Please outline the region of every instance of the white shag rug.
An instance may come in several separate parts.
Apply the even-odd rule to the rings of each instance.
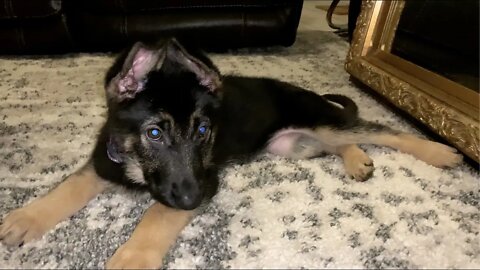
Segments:
[[[165,267],[174,268],[480,268],[480,237],[479,172],[464,164],[457,168],[449,170],[435,168],[404,154],[385,148],[362,146],[375,162],[376,170],[370,181],[360,183],[346,178],[340,157],[328,156],[309,160],[297,161],[266,155],[249,164],[233,166],[222,172],[222,187],[212,204],[187,227],[165,261]],[[82,54],[58,57],[0,58],[0,217],[43,194],[85,163],[93,147],[95,136],[105,117],[103,76],[113,58],[104,54]],[[63,222],[37,242],[29,243],[19,248],[10,248],[0,245],[0,268],[101,268],[118,246],[127,240],[146,207],[152,202],[147,194],[131,194],[122,189],[114,189],[99,196],[73,217]],[[273,48],[266,50],[243,50],[211,57],[223,72],[254,76],[269,76],[292,82],[320,93],[338,93],[347,95],[359,103],[361,116],[406,131],[418,133],[412,126],[377,103],[350,83],[343,66],[349,44],[333,34],[322,32],[300,32],[296,44],[290,48]]]

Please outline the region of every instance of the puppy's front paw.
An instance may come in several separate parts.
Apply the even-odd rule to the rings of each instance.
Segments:
[[[369,179],[373,174],[374,168],[373,161],[363,150],[359,148],[355,145],[348,145],[350,146],[345,146],[341,148],[340,152],[343,158],[345,170],[348,175],[358,181],[365,181]]]
[[[349,159],[345,160],[345,168],[348,175],[353,178],[357,181],[365,181],[369,179],[373,174],[374,168],[373,161],[366,155],[364,156],[359,156],[354,159]]]
[[[39,238],[45,233],[47,229],[45,225],[37,214],[27,208],[21,208],[11,212],[4,220],[0,228],[0,240],[5,244],[11,246],[19,246],[26,242]]]
[[[126,243],[119,248],[106,264],[106,269],[159,269],[162,265],[163,255],[161,251],[153,248],[149,248],[133,246]]]

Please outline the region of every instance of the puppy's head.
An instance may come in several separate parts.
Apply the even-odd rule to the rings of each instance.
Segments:
[[[153,46],[147,46],[141,43],[136,43],[127,54],[120,57],[108,72],[105,85],[108,102],[109,116],[107,123],[107,130],[109,137],[107,144],[107,154],[112,161],[122,164],[129,180],[147,187],[155,199],[171,207],[183,209],[193,209],[200,204],[204,195],[205,186],[209,185],[206,172],[209,162],[216,131],[216,118],[221,96],[221,76],[211,62],[203,55],[194,56],[185,49],[175,39],[170,39]]]

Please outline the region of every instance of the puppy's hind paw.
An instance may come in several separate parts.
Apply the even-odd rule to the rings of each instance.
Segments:
[[[455,167],[460,164],[463,160],[463,156],[454,148],[441,143],[412,137],[407,137],[411,143],[410,148],[412,149],[409,152],[417,158],[433,166],[441,168],[450,168]]]
[[[440,146],[438,150],[441,157],[442,158],[434,160],[431,165],[438,167],[445,168],[452,168],[458,166],[463,160],[463,155],[458,153],[457,149],[441,144],[439,144]]]

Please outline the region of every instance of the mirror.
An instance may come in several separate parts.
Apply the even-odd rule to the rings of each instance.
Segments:
[[[437,0],[433,1],[423,0],[406,1],[396,30],[391,52],[395,55],[475,91],[479,92],[479,8],[479,0],[464,0],[460,2],[448,0]]]
[[[345,69],[354,77],[384,97],[395,106],[406,112],[449,142],[475,161],[479,163],[479,108],[478,75],[478,0],[457,1],[437,0],[432,1],[426,0],[405,1],[401,0],[384,1],[366,0],[362,2],[362,10],[357,20],[357,24],[346,60]],[[451,62],[459,53],[464,56],[456,62]],[[462,33],[472,28],[477,33]],[[427,45],[436,48],[439,52],[433,52]],[[465,13],[452,9],[451,4]],[[469,5],[476,6],[475,10]],[[474,41],[466,44],[468,40]]]

